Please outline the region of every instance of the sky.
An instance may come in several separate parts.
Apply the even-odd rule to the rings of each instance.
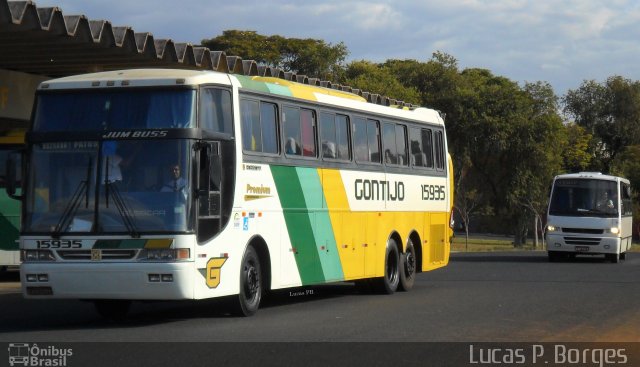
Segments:
[[[362,60],[381,62],[390,59],[411,59],[427,62],[435,51],[445,52],[458,60],[459,68],[484,68],[519,83],[543,81],[550,83],[558,96],[579,87],[584,80],[605,81],[609,76],[619,75],[632,80],[640,80],[640,2],[636,0],[379,0],[232,0],[133,0],[88,1],[84,0],[35,0],[37,7],[58,6],[65,15],[84,14],[90,19],[108,20],[115,26],[130,26],[137,32],[151,32],[155,39],[167,39],[199,45],[203,39],[215,38],[227,29],[252,30],[264,35],[278,35],[294,38],[315,38],[333,44],[344,42],[350,52],[347,61]]]

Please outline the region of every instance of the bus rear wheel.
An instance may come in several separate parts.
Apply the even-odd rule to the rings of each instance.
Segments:
[[[400,261],[401,265],[400,272],[400,278],[399,289],[403,291],[408,291],[412,288],[414,284],[417,271],[417,265],[416,252],[413,244],[410,238],[406,247],[405,253],[400,256]]]
[[[254,248],[250,245],[244,254],[241,266],[240,283],[240,291],[235,302],[234,309],[234,314],[240,316],[250,316],[256,313],[259,307],[263,291],[263,287],[260,260]]]
[[[378,290],[384,294],[393,294],[398,288],[400,281],[400,262],[398,248],[395,240],[391,238],[388,240],[385,258],[385,272],[383,277],[378,280]]]
[[[99,315],[108,321],[119,321],[123,320],[126,316],[130,308],[132,302],[129,300],[95,300],[94,305],[96,310]]]

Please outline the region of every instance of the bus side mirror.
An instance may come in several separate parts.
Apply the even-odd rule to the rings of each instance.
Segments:
[[[24,196],[23,193],[17,194],[18,190],[22,192],[21,184],[22,184],[22,160],[24,152],[22,151],[14,151],[9,154],[7,159],[6,166],[6,191],[8,196],[14,199],[19,200],[23,200]]]

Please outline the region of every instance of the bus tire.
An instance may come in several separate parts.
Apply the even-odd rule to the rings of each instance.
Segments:
[[[233,312],[235,315],[244,317],[251,316],[256,313],[259,307],[263,291],[263,286],[260,260],[255,250],[252,246],[248,246],[243,257],[241,265],[240,282],[240,290],[235,303]]]
[[[605,254],[605,260],[609,261],[612,263],[618,263],[620,258],[619,254],[615,253],[617,254]]]
[[[400,280],[400,258],[396,241],[392,238],[390,238],[387,244],[385,256],[385,265],[384,276],[378,279],[378,290],[384,294],[393,294],[398,288]]]
[[[620,254],[620,260],[626,260],[626,252],[624,252]]]
[[[129,300],[119,300],[98,300],[94,301],[94,305],[96,310],[98,314],[106,320],[111,322],[116,321],[120,321],[124,320],[130,308],[132,302]]]
[[[555,251],[548,251],[548,258],[549,262],[557,262],[559,259],[559,253]]]
[[[413,243],[411,239],[409,239],[404,253],[400,255],[400,278],[399,289],[402,291],[408,291],[412,288],[414,284],[417,271],[417,265],[416,252]]]

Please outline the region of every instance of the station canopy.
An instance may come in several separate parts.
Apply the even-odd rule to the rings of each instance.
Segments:
[[[67,15],[58,7],[38,7],[34,1],[16,1],[0,0],[0,69],[16,71],[46,76],[52,78],[84,73],[132,68],[174,68],[211,70],[242,75],[275,77],[307,84],[331,88],[357,94],[376,104],[413,107],[407,103],[334,83],[258,64],[252,60],[247,60],[190,43],[176,42],[170,39],[155,39],[150,32],[137,32],[130,26],[115,26],[107,20],[90,20],[84,15]]]

